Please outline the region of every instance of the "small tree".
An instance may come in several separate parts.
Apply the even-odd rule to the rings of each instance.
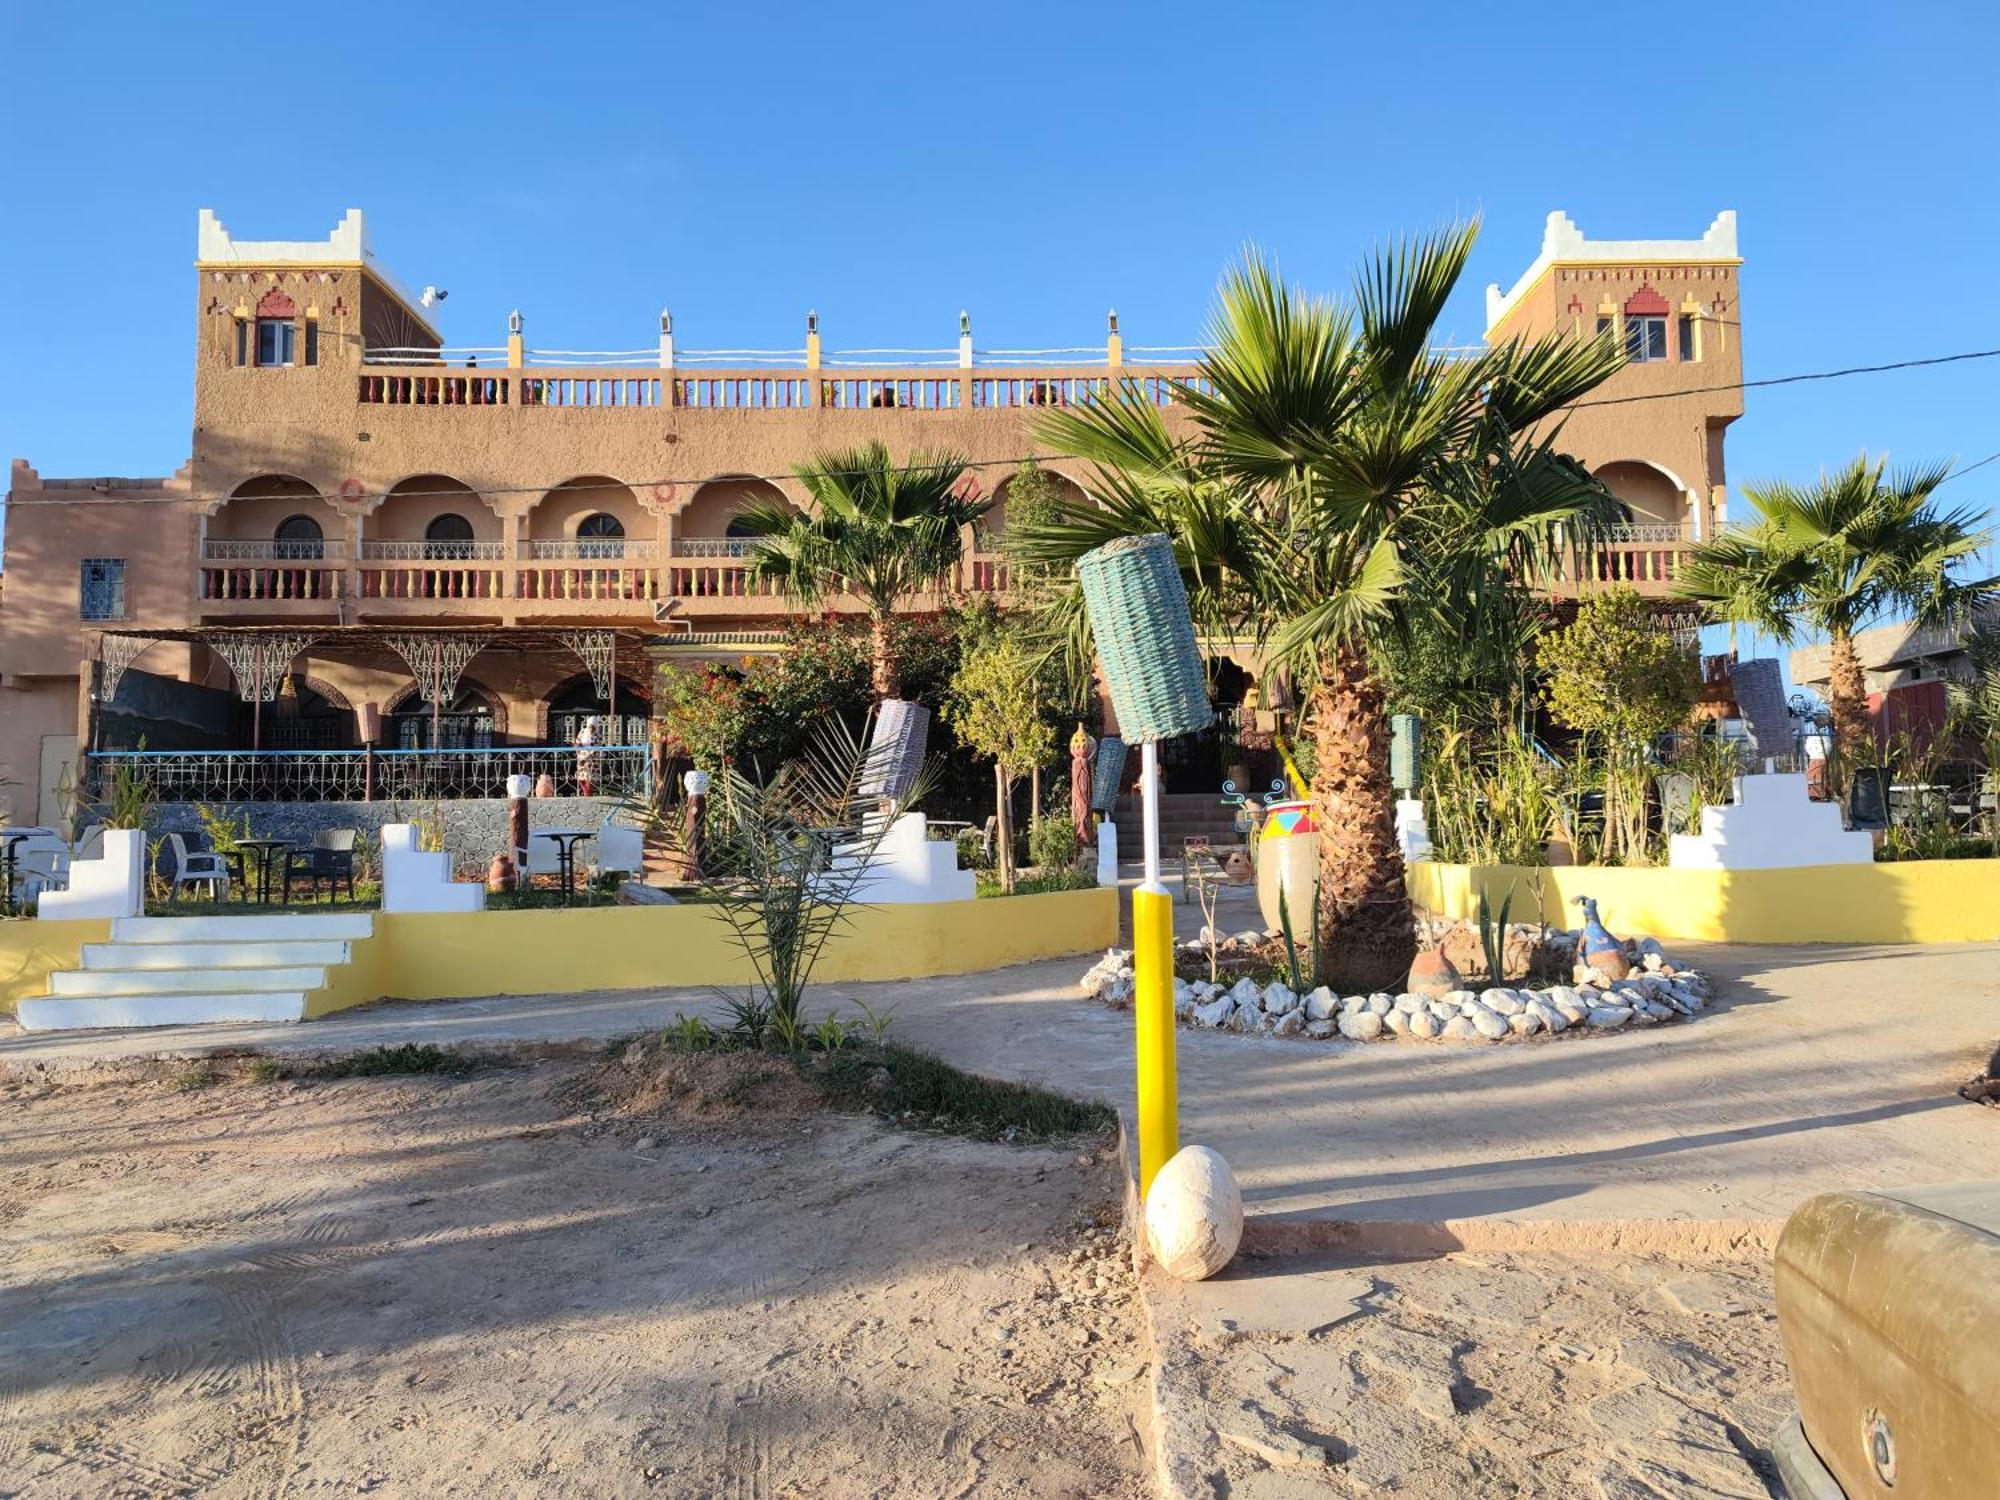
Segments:
[[[1048,761],[1055,753],[1056,737],[1047,720],[1042,663],[1017,637],[1005,634],[970,647],[960,664],[943,715],[965,746],[994,761],[996,789],[997,861],[1003,891],[1014,890],[1014,872],[1011,800],[1014,782]]]
[[[1557,720],[1601,742],[1605,759],[1605,861],[1644,862],[1646,851],[1645,802],[1648,752],[1654,740],[1688,722],[1699,688],[1695,659],[1661,626],[1635,591],[1617,590],[1585,598],[1573,623],[1542,638],[1536,660],[1547,677],[1543,701]]]

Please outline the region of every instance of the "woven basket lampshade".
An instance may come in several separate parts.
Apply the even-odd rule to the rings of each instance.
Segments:
[[[1108,542],[1077,560],[1076,569],[1122,737],[1129,742],[1155,742],[1198,731],[1213,722],[1203,663],[1169,537],[1150,534]]]
[[[1108,817],[1114,812],[1127,755],[1127,747],[1123,740],[1115,736],[1105,736],[1099,742],[1097,754],[1093,766],[1093,777],[1090,804],[1092,810]]]
[[[915,782],[924,764],[930,720],[929,710],[918,704],[900,699],[885,699],[878,707],[859,789],[862,796],[901,799]]]

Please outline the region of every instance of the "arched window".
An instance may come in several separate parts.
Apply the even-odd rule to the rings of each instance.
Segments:
[[[624,555],[625,527],[616,516],[602,511],[585,516],[579,523],[576,535],[579,558],[618,558]]]
[[[318,560],[324,557],[324,544],[322,528],[316,520],[307,515],[295,514],[281,522],[274,533],[274,558],[294,560]]]
[[[470,558],[474,536],[472,524],[466,517],[454,512],[445,512],[432,519],[426,527],[424,554],[427,560],[465,560]]]

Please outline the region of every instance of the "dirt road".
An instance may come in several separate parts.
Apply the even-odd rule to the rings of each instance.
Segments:
[[[0,1493],[25,1496],[200,1495],[1138,1496],[1147,1492],[1140,1414],[1148,1381],[1131,1281],[1112,1246],[1117,1170],[1101,1151],[977,1143],[824,1112],[722,1123],[606,1116],[576,1086],[582,1063],[550,1062],[462,1076],[175,1086],[169,1079],[0,1086]]]

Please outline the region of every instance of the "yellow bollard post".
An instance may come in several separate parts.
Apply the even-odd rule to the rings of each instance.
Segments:
[[[1139,1186],[1142,1201],[1157,1173],[1178,1151],[1175,1017],[1173,1007],[1173,902],[1166,890],[1141,887],[1133,895],[1137,1109],[1139,1134]]]
[[[1158,822],[1159,768],[1156,742],[1148,741],[1141,744],[1140,791],[1144,877],[1133,898],[1136,1085],[1140,1141],[1140,1194],[1142,1202],[1156,1173],[1178,1152],[1176,1045],[1173,1005],[1173,903],[1161,876]]]

